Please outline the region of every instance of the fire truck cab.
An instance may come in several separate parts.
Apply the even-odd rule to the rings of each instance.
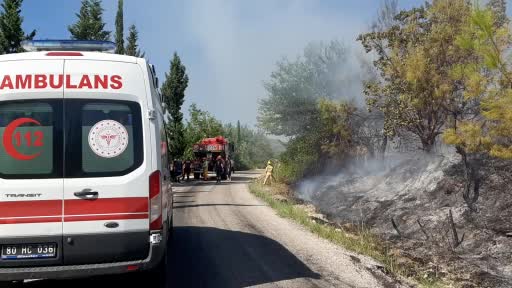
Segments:
[[[155,269],[165,266],[167,243],[172,226],[172,199],[163,111],[154,67],[141,58],[112,54],[115,44],[111,42],[66,41],[28,41],[23,43],[25,49],[32,52],[4,55],[0,56],[0,205],[0,281],[17,281],[26,279],[69,278]]]

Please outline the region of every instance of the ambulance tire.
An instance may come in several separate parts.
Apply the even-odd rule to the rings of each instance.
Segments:
[[[166,227],[167,233],[166,239],[164,239],[166,248],[163,253],[164,254],[160,261],[157,265],[147,272],[150,280],[149,287],[155,287],[162,288],[167,287],[167,283],[168,275],[167,277],[168,257],[170,252],[169,243],[172,238],[172,216]]]
[[[161,260],[159,264],[149,271],[150,276],[149,279],[151,279],[157,283],[149,283],[152,284],[148,286],[162,288],[167,287],[168,271],[167,272],[168,262],[168,257],[169,249],[166,249],[164,255]]]
[[[168,230],[167,249],[171,249],[170,246],[172,245],[173,239],[173,227],[174,229],[173,222],[173,216],[171,216],[168,222],[169,224]]]

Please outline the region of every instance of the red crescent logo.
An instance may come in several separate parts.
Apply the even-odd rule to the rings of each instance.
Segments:
[[[7,153],[12,157],[18,160],[32,160],[40,156],[41,152],[35,153],[37,154],[27,155],[23,154],[16,150],[12,142],[14,131],[20,126],[24,124],[31,123],[37,124],[37,125],[41,126],[40,122],[31,118],[20,118],[11,122],[5,129],[3,137],[3,144]]]

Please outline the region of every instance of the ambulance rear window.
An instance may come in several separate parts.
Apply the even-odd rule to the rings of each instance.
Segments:
[[[141,166],[143,158],[142,123],[140,105],[134,102],[107,100],[73,100],[65,100],[66,146],[66,152],[65,177],[69,178],[78,177],[105,177],[125,175]]]
[[[62,118],[61,101],[55,100],[26,100],[18,101],[0,102],[0,143],[2,143],[0,151],[0,178],[13,179],[24,179],[57,178],[62,177],[62,143],[58,140],[62,138]]]

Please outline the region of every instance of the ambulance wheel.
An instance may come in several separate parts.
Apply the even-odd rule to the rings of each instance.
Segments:
[[[155,281],[157,283],[151,283],[151,285],[150,286],[162,288],[167,287],[168,271],[167,272],[168,262],[168,258],[170,250],[171,249],[166,249],[164,254],[159,264],[149,271],[149,279],[151,279],[151,281]]]
[[[169,247],[173,240],[173,228],[174,230],[173,221],[173,216],[171,216],[169,222],[168,232],[167,247],[168,245],[167,249],[171,249]]]

